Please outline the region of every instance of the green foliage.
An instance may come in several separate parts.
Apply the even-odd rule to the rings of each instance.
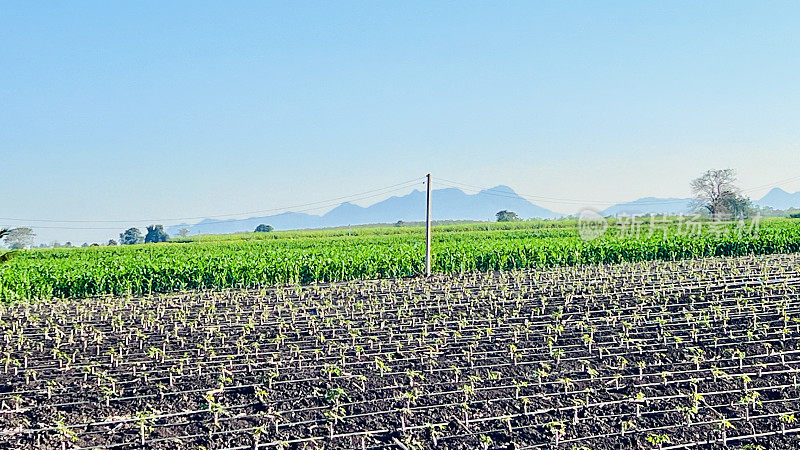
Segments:
[[[264,224],[259,224],[254,231],[254,232],[261,233],[270,232],[274,230],[272,226]]]
[[[129,245],[138,244],[143,242],[143,236],[138,228],[129,228],[124,232],[120,234],[120,244],[125,245]],[[72,245],[67,245],[68,247]],[[66,244],[70,244],[69,242]]]
[[[496,218],[498,222],[513,222],[521,220],[515,212],[506,210],[503,210],[496,213]]]
[[[12,256],[17,252],[6,252],[0,253],[0,265],[10,260]],[[0,228],[0,238],[2,238],[7,235],[10,231],[10,230],[6,228],[2,228],[1,230]]]
[[[166,242],[169,237],[167,233],[164,230],[162,225],[153,225],[147,227],[147,233],[144,239],[144,243],[151,243]]]
[[[416,276],[424,271],[424,227],[389,227],[375,228],[280,232],[207,237],[185,243],[168,243],[156,246],[113,246],[72,249],[39,249],[19,251],[15,258],[0,267],[0,299],[15,300],[102,295],[138,295],[179,290],[261,286],[279,283],[301,283],[339,281],[354,279]],[[700,257],[800,252],[800,223],[792,219],[762,219],[758,233],[739,233],[736,222],[714,223],[715,230],[704,228],[700,234],[681,233],[682,225],[674,218],[664,233],[630,235],[624,226],[613,224],[603,237],[590,241],[580,240],[576,220],[450,225],[435,228],[433,247],[433,271],[440,273],[505,270],[585,264],[603,264],[627,261],[670,260]]]

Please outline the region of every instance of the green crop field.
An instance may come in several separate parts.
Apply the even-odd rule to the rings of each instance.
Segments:
[[[424,269],[424,229],[420,227],[378,227],[366,228],[240,234],[220,236],[200,236],[184,242],[108,247],[26,250],[0,268],[0,296],[5,302],[58,297],[82,297],[108,294],[135,295],[182,290],[267,286],[272,284],[338,281],[362,278],[406,277],[419,275]],[[651,260],[670,260],[699,257],[796,252],[800,250],[800,221],[789,219],[764,219],[759,224],[731,222],[722,224],[699,221],[694,228],[674,218],[652,227],[645,220],[636,226],[611,220],[603,237],[591,240],[580,239],[578,223],[574,220],[540,221],[512,223],[442,225],[434,228],[433,251],[433,271],[439,273],[452,273]]]

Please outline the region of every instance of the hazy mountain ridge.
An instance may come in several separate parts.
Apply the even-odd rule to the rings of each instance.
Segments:
[[[772,189],[763,197],[755,203],[760,206],[769,207],[781,210],[785,210],[791,208],[800,208],[800,191],[794,193],[790,193],[778,187]]]
[[[614,205],[602,211],[601,214],[605,216],[629,215],[654,214],[666,214],[670,215],[685,214],[691,212],[692,198],[666,198],[644,197],[630,202],[620,203]]]
[[[425,220],[425,191],[414,190],[403,196],[394,196],[366,207],[344,202],[322,215],[290,212],[267,216],[225,220],[205,219],[195,224],[182,224],[168,227],[167,232],[174,237],[180,228],[187,228],[190,234],[214,234],[252,231],[261,223],[272,225],[277,230],[333,227],[374,223],[391,223],[401,220],[409,222]],[[494,220],[496,212],[504,209],[516,212],[522,218],[557,218],[565,215],[536,205],[520,196],[511,187],[499,185],[493,188],[481,191],[475,194],[468,194],[457,188],[436,189],[432,191],[432,214],[434,220]],[[668,198],[645,197],[632,201],[615,204],[600,212],[606,217],[626,214],[686,214],[691,212],[691,198]],[[774,188],[754,204],[761,206],[768,206],[778,209],[787,209],[791,207],[800,207],[800,192],[791,194],[779,188]]]
[[[686,214],[692,212],[692,198],[667,198],[645,197],[631,202],[619,203],[603,210],[601,214],[607,216],[614,216],[624,214]],[[753,201],[755,205],[763,207],[769,207],[779,210],[786,210],[792,208],[800,208],[800,192],[789,193],[778,187],[772,189],[765,195],[761,199]]]
[[[257,225],[263,223],[271,225],[277,230],[332,227],[373,223],[392,223],[399,220],[408,221],[424,221],[426,212],[425,191],[415,190],[404,196],[394,196],[366,207],[344,202],[322,215],[289,212],[268,216],[226,220],[206,219],[194,224],[181,224],[168,227],[167,232],[174,237],[181,228],[187,228],[190,234],[214,234],[253,231]],[[456,188],[436,189],[432,191],[432,216],[434,220],[493,220],[497,212],[504,209],[513,211],[523,218],[557,218],[563,215],[534,204],[516,194],[509,186],[500,185],[493,188],[481,191],[476,194],[468,194]]]

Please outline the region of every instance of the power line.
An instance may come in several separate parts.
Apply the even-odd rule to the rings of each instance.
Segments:
[[[148,222],[167,222],[239,216],[250,214],[256,214],[269,212],[282,211],[316,205],[316,207],[306,209],[306,211],[324,208],[345,200],[349,200],[356,201],[397,191],[401,189],[406,189],[418,183],[422,182],[423,178],[419,177],[414,179],[388,186],[369,190],[345,196],[319,201],[283,207],[267,209],[233,213],[190,217],[168,218],[131,219],[123,220],[68,220],[46,219],[29,219],[0,217],[0,220],[23,222],[66,223],[125,223]],[[87,228],[75,227],[69,229],[109,229],[107,228]],[[52,227],[38,226],[38,228],[66,228],[64,227]],[[372,194],[365,197],[366,194]]]
[[[23,222],[64,223],[132,223],[149,222],[153,223],[222,218],[281,211],[300,213],[322,209],[332,206],[336,206],[343,201],[358,201],[385,195],[404,190],[418,183],[424,182],[422,177],[395,184],[335,198],[283,207],[234,213],[188,217],[153,219],[105,220],[71,220],[6,218],[0,217],[0,220]],[[436,177],[436,180],[452,187],[477,191],[483,194],[501,198],[516,199],[521,198],[537,202],[577,204],[582,205],[592,204],[599,205],[611,205],[618,202],[570,199],[528,194],[497,191],[495,187],[489,188]],[[87,230],[117,230],[119,227],[78,227],[51,225],[36,225],[35,228],[46,229]],[[800,176],[795,176],[772,183],[741,190],[744,192],[749,192],[769,187],[773,187],[800,179]],[[685,199],[650,201],[637,202],[636,205],[653,205],[679,203],[685,203]],[[221,221],[191,224],[194,227],[212,225],[222,223]]]
[[[480,191],[487,195],[491,195],[499,197],[515,199],[515,198],[534,199],[539,202],[562,203],[572,203],[584,205],[588,203],[599,204],[611,204],[614,202],[608,202],[586,201],[570,199],[563,199],[518,193],[516,190],[513,194],[495,190],[496,187],[490,188],[478,186],[440,178],[436,177],[436,181],[442,181],[451,185],[451,187],[455,187],[463,189],[465,187],[471,190]]]
[[[34,228],[41,229],[53,229],[76,230],[119,230],[119,227],[81,227],[59,226],[43,226],[35,225]],[[406,190],[409,186],[403,186],[392,190],[379,192],[371,195],[354,198],[346,197],[353,201],[358,201]],[[302,213],[321,209],[333,206],[338,206],[338,203],[332,203],[305,209],[290,211],[286,211],[293,213]],[[213,222],[198,223],[189,225],[194,228],[198,227],[214,225],[218,225],[222,223],[226,223],[226,221],[211,221]],[[233,220],[247,220],[245,219],[230,219]],[[152,222],[158,222],[157,220]]]
[[[119,227],[81,227],[59,226],[43,226],[35,225],[34,228],[41,229],[53,229],[76,230],[119,230]],[[394,189],[356,198],[346,197],[353,201],[358,201],[407,190],[409,186],[404,186]],[[338,206],[338,203],[329,203],[329,204],[303,209],[291,211],[287,212],[298,213],[302,213],[321,209],[333,206]],[[213,222],[198,223],[189,225],[194,228],[213,225],[218,225],[226,221],[211,221]],[[245,219],[230,219],[233,220],[247,220]]]
[[[363,200],[397,192],[404,191],[411,186],[404,186],[390,190],[377,193],[366,196],[362,196],[358,198],[352,198],[349,200],[356,201]],[[333,203],[331,204],[304,209],[291,211],[286,211],[293,213],[302,213],[315,210],[321,209],[332,206],[338,206],[339,203]],[[198,223],[190,226],[194,227],[219,224],[225,222],[216,222]],[[245,220],[243,219],[232,219],[235,220]]]
[[[516,198],[533,199],[537,202],[558,203],[563,203],[583,205],[591,204],[600,205],[612,205],[620,202],[584,200],[558,198],[527,194],[515,192],[513,194],[509,192],[496,191],[495,188],[490,188],[478,186],[440,178],[436,178],[437,181],[441,181],[451,185],[451,187],[457,187],[462,188],[467,187],[480,192],[484,194],[498,197],[514,199]],[[796,176],[785,179],[773,183],[740,190],[743,192],[755,191],[767,187],[772,187],[792,181],[800,179],[800,176]],[[636,202],[636,205],[650,205],[673,204],[685,203],[687,199],[673,199],[669,200],[645,201]]]
[[[800,180],[800,176],[795,176],[769,184],[753,187],[747,189],[743,189],[742,192],[748,192],[762,189],[767,188],[773,188],[777,187],[782,184],[797,180]]]

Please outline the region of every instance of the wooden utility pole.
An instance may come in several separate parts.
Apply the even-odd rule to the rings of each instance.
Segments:
[[[427,173],[427,203],[426,226],[426,245],[425,276],[428,277],[431,275],[431,175]]]

